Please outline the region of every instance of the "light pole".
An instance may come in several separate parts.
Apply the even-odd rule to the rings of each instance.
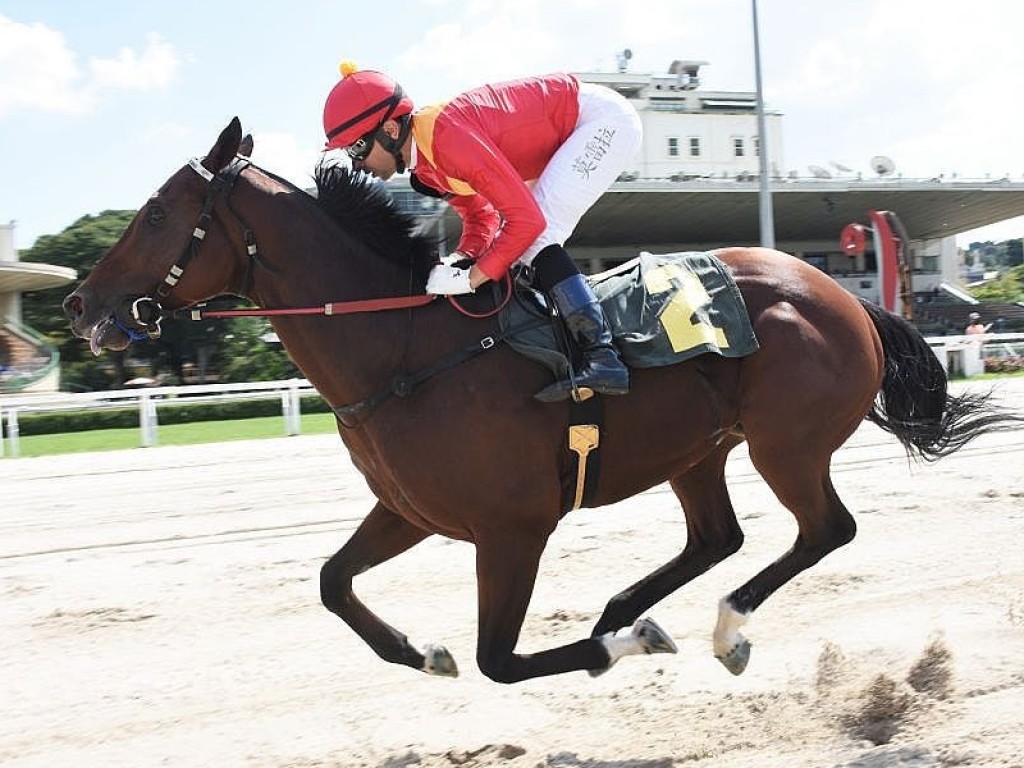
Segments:
[[[775,248],[775,241],[773,211],[769,174],[768,147],[762,85],[761,65],[757,0],[752,0],[752,10],[754,50],[759,163],[759,204],[760,226],[760,242],[763,247]]]

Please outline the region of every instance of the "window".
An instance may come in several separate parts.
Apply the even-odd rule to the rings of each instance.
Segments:
[[[733,139],[734,151],[734,157],[742,157],[745,155],[744,144],[744,139],[741,137],[736,137]]]
[[[691,157],[697,157],[701,155],[700,138],[698,137],[689,137],[689,153]]]
[[[760,156],[760,150],[759,137],[754,135],[751,139],[751,143],[753,156],[757,157]]]
[[[679,141],[677,137],[668,137],[668,157],[675,157],[679,156]]]

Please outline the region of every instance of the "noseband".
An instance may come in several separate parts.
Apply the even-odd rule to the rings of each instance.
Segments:
[[[132,301],[129,310],[131,324],[121,321],[115,313],[112,317],[112,322],[133,341],[159,338],[161,334],[161,320],[173,314],[164,308],[161,302],[166,299],[180,280],[187,266],[198,254],[211,222],[213,208],[220,199],[227,201],[231,214],[241,225],[249,258],[241,293],[245,293],[252,279],[252,264],[258,256],[258,248],[254,234],[230,207],[229,196],[241,172],[251,164],[249,158],[237,154],[229,165],[217,173],[211,172],[196,158],[189,159],[188,165],[210,185],[208,191],[189,242],[153,292],[156,296],[143,296]]]

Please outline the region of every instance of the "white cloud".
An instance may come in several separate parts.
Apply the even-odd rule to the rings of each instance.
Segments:
[[[420,40],[401,54],[398,58],[402,71],[428,77],[440,71],[459,75],[459,89],[506,77],[529,75],[538,71],[538,61],[545,61],[557,46],[556,38],[540,24],[532,23],[533,14],[513,6],[501,9],[491,9],[494,15],[480,16],[467,12],[462,20],[443,23],[425,30]],[[426,93],[428,102],[455,94],[444,92]],[[501,45],[495,45],[495,40],[503,41]]]
[[[171,45],[156,35],[149,35],[145,49],[139,54],[129,47],[122,48],[115,59],[106,59],[94,58],[90,59],[91,85],[98,90],[106,89],[149,90],[163,88],[172,82],[180,64],[180,59]]]
[[[778,28],[767,51],[766,99],[770,108],[784,112],[787,168],[801,168],[835,158],[870,175],[866,160],[877,153],[891,156],[904,177],[952,176],[979,178],[1010,173],[1018,179],[1024,168],[1016,128],[1024,119],[1024,101],[1016,97],[1020,72],[1024,70],[1024,50],[1015,39],[1024,23],[1024,6],[996,0],[974,0],[970,7],[936,0],[902,0],[898,3],[867,0],[858,3],[818,4],[788,19],[783,39]],[[773,19],[771,4],[762,3],[762,40]],[[803,45],[779,48],[780,40],[802,40]]]
[[[103,92],[122,90],[148,90],[165,88],[173,79],[182,61],[172,46],[155,35],[150,37],[141,53],[129,47],[122,48],[115,58],[92,57],[85,72],[76,62],[76,53],[69,48],[63,34],[40,24],[22,24],[0,15],[0,115],[37,111],[70,114],[89,112]]]
[[[0,15],[0,116],[12,112],[28,109],[48,111],[75,111],[72,105],[76,102],[75,83],[77,77],[73,53],[67,49],[63,35],[40,24],[23,25]]]

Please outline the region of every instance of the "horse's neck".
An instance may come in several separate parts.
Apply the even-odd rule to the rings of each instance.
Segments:
[[[352,404],[374,393],[396,376],[402,369],[402,358],[406,348],[404,337],[409,331],[408,312],[381,312],[343,316],[286,317],[273,319],[272,324],[286,351],[329,404],[336,406]]]
[[[252,299],[265,308],[318,308],[328,304],[408,294],[408,274],[340,231],[329,217],[304,201],[296,200],[282,212],[281,206],[254,211],[254,228],[264,263],[254,265]],[[407,329],[407,312],[380,312],[339,317],[274,317],[272,323],[286,350],[331,405],[341,405],[360,399],[396,373],[400,364],[403,328]]]
[[[327,303],[393,296],[409,290],[407,270],[376,254],[340,229],[334,221],[307,200],[295,195],[282,207],[280,197],[271,198],[271,205],[253,209],[253,224],[260,256],[253,268],[251,299],[266,307],[322,306]]]

